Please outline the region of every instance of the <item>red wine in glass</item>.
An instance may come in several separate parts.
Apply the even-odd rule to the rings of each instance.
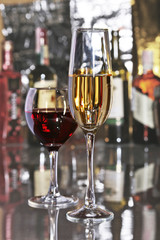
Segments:
[[[77,126],[76,122],[73,119],[71,115],[69,110],[67,110],[64,113],[62,109],[55,110],[53,109],[47,109],[47,111],[44,109],[33,109],[32,113],[31,111],[26,112],[26,118],[30,129],[36,136],[39,140],[48,150],[49,151],[58,151],[58,150],[61,146],[63,144],[70,138],[75,130],[76,130]]]

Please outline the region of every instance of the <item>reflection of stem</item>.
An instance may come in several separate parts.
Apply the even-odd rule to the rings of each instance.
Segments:
[[[85,137],[86,137],[87,156],[87,187],[85,199],[85,203],[86,207],[87,207],[91,208],[95,206],[95,199],[94,188],[93,171],[93,155],[94,151],[95,135],[91,133],[87,133]]]
[[[49,155],[50,161],[50,170],[51,172],[50,177],[51,175],[50,186],[48,194],[49,192],[49,194],[53,194],[53,197],[57,197],[61,195],[60,194],[58,188],[57,172],[58,158],[58,151],[51,151]]]
[[[58,223],[59,209],[48,209],[49,216],[50,226],[50,240],[58,240]]]
[[[74,151],[75,147],[73,144],[71,147],[71,153],[72,157],[71,155],[72,159],[72,176],[73,182],[75,182],[77,178],[77,163],[75,153],[75,149]]]
[[[95,232],[94,225],[92,223],[89,223],[85,224],[85,238],[88,240],[95,240]]]

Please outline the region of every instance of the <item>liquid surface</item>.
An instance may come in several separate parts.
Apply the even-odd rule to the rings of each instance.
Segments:
[[[28,125],[33,134],[37,135],[36,136],[45,147],[50,151],[54,150],[58,150],[60,146],[66,142],[68,138],[72,136],[73,132],[76,130],[77,126],[69,111],[69,109],[67,112],[63,113],[62,109],[56,111],[52,109],[35,109],[31,112],[25,112]]]
[[[91,131],[93,132],[97,130],[106,120],[110,111],[111,105],[112,95],[112,91],[111,76],[109,75],[104,74],[100,75],[96,75],[94,78],[92,75],[76,75],[70,76],[69,81],[69,95],[70,107],[72,114],[81,128],[85,131]]]

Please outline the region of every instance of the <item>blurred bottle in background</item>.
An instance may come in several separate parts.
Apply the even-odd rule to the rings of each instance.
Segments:
[[[49,188],[50,178],[50,173],[49,164],[47,167],[46,163],[46,159],[45,150],[42,146],[40,149],[39,158],[39,162],[36,166],[33,172],[33,178],[32,180],[34,185],[33,186],[34,195],[43,195],[47,194],[47,189]]]
[[[154,91],[154,95],[155,99],[153,103],[153,114],[155,126],[157,138],[158,143],[160,144],[160,87],[159,85],[155,87]]]
[[[1,219],[0,226],[3,230],[0,235],[1,239],[9,239],[12,234],[12,228],[14,220],[14,214],[16,210],[16,207],[22,202],[21,187],[20,174],[21,162],[20,151],[21,153],[20,147],[18,147],[14,148],[4,146],[0,148],[0,160],[1,158],[0,165],[0,197],[0,217]]]
[[[144,147],[144,152],[142,158],[144,158],[141,164],[139,162],[139,165],[135,165],[134,174],[134,188],[133,195],[135,202],[140,204],[147,205],[156,205],[160,200],[160,184],[159,186],[160,180],[160,159],[153,155],[153,150],[151,151],[149,147]]]
[[[126,162],[125,177],[124,197],[126,202],[126,204],[123,209],[121,215],[122,222],[121,231],[120,235],[122,240],[129,239],[137,239],[135,238],[134,237],[134,228],[135,230],[134,223],[135,214],[134,211],[134,201],[133,197],[134,179],[134,161],[133,157],[129,152],[129,157]]]
[[[110,148],[109,151],[109,161],[107,165],[105,170],[104,183],[104,198],[107,203],[107,205],[111,207],[113,211],[118,211],[122,209],[126,203],[124,197],[125,169],[124,164],[122,161],[122,149],[119,145],[117,148]]]
[[[119,42],[120,37],[119,36],[119,31],[112,31],[112,48],[111,52],[112,56],[112,61],[113,83],[113,102],[110,114],[106,122],[105,127],[105,142],[108,143],[128,143],[130,140],[129,130],[130,120],[130,110],[129,89],[129,73],[127,69],[121,59],[120,53]]]
[[[135,239],[139,239],[140,235],[142,239],[159,239],[159,231],[157,223],[156,224],[159,213],[157,205],[158,205],[160,201],[160,160],[154,152],[155,152],[150,146],[148,147],[144,146],[144,153],[142,153],[142,159],[134,164],[134,180],[133,195],[135,207],[134,210],[136,212],[134,221],[135,225],[135,229],[137,229],[135,232]]]
[[[134,143],[140,144],[149,143],[153,143],[151,144],[157,143],[157,139],[153,114],[153,103],[155,99],[154,92],[155,87],[159,85],[160,85],[160,79],[159,77],[154,75],[153,70],[153,52],[148,50],[144,50],[142,56],[143,70],[143,74],[137,77],[133,80],[133,97],[132,101],[133,121],[133,139]]]
[[[11,41],[5,41],[3,45],[2,60],[2,70],[0,73],[1,77],[0,78],[0,88],[1,93],[0,95],[1,99],[1,103],[3,111],[2,110],[3,120],[5,115],[5,119],[6,123],[3,127],[4,127],[3,132],[3,138],[2,142],[11,143],[19,143],[23,141],[23,138],[21,134],[21,77],[20,73],[14,71],[13,56],[13,45]]]
[[[0,118],[1,119],[0,122],[0,144],[2,144],[6,142],[7,132],[7,78],[4,76],[0,75],[0,99],[1,103]]]
[[[58,78],[56,74],[56,72],[50,65],[49,54],[49,50],[47,34],[47,30],[44,28],[39,27],[35,29],[35,53],[36,61],[35,66],[31,65],[31,70],[28,76],[29,80],[29,87],[40,87],[38,88],[45,87],[56,87]],[[28,134],[28,141],[29,145],[34,145],[38,147],[39,147],[39,143],[35,136],[29,131]]]
[[[30,181],[30,174],[29,170],[25,167],[23,163],[24,159],[24,153],[25,149],[21,148],[23,147],[19,145],[15,146],[4,146],[0,148],[0,202],[0,239],[12,239],[12,236],[17,239],[23,239],[25,234],[29,239],[45,239],[46,236],[49,240],[49,234],[48,227],[49,225],[48,216],[47,211],[45,216],[42,211],[33,211],[27,204],[27,199],[31,196]],[[33,227],[36,231],[30,231]],[[31,152],[31,153],[33,157],[33,153]],[[28,148],[26,151],[28,152]]]
[[[113,237],[112,239],[121,239],[122,219],[121,215],[122,215],[124,207],[125,207],[127,203],[124,194],[125,184],[127,184],[125,181],[125,164],[123,160],[123,155],[124,153],[122,147],[119,145],[114,146],[116,147],[112,147],[108,149],[109,151],[109,160],[106,166],[105,172],[104,183],[104,200],[106,204],[105,204],[109,209],[113,211],[114,215],[114,218],[111,223],[111,226]]]
[[[9,202],[12,203],[16,202],[21,201],[22,197],[21,190],[22,185],[21,178],[21,174],[22,166],[21,159],[22,149],[21,145],[17,145],[16,147],[14,146],[2,146],[0,149],[0,160],[1,158],[0,165],[1,165],[0,172],[1,181],[0,182],[0,190],[1,188],[0,195],[0,202],[5,204]]]
[[[32,87],[56,87],[57,85],[57,78],[56,71],[50,66],[49,53],[48,41],[47,34],[47,30],[44,28],[37,27],[35,31],[35,49],[36,63],[32,70],[31,71],[28,77],[29,77],[29,86]]]

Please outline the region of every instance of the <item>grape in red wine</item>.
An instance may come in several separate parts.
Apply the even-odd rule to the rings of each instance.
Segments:
[[[65,113],[64,113],[62,109],[57,110],[51,109],[33,109],[33,111],[27,111],[25,112],[28,125],[30,129],[36,136],[45,147],[50,151],[58,150],[64,142],[66,142],[68,138],[72,136],[73,132],[76,130],[77,126],[76,122],[74,120],[71,116],[71,115],[68,109]]]

